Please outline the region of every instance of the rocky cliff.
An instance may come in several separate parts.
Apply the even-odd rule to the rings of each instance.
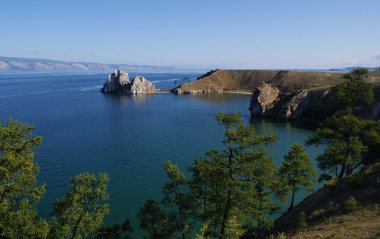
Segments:
[[[278,87],[269,84],[263,83],[255,89],[251,97],[251,100],[249,108],[252,117],[269,117],[283,119],[296,119],[302,117],[304,113],[314,106],[325,97],[328,96],[331,90],[330,89],[310,90],[309,89],[299,90],[292,92],[281,91]]]
[[[147,94],[154,93],[157,91],[153,83],[147,80],[141,76],[137,76],[129,82],[129,78],[128,74],[121,70],[115,70],[115,72],[109,75],[107,80],[102,87],[101,92],[106,93],[129,94]]]
[[[330,96],[334,88],[310,89],[300,89],[293,92],[288,92],[266,83],[263,83],[255,89],[251,97],[249,109],[252,117],[266,117],[280,119],[299,119],[317,122],[323,119],[334,111],[334,104],[328,103],[331,99]],[[374,89],[376,102],[363,112],[363,117],[374,119],[380,119],[380,85],[374,85]]]

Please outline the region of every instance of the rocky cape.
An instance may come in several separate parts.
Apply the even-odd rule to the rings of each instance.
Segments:
[[[130,82],[129,77],[128,73],[127,73],[122,70],[115,70],[115,72],[109,75],[107,80],[101,89],[101,92],[105,93],[120,94],[149,94],[156,93],[157,90],[153,83],[147,80],[143,76],[138,76],[134,77]]]
[[[190,83],[182,85],[171,90],[172,93],[179,94],[198,94],[221,93],[225,92],[252,93],[249,109],[252,117],[264,117],[280,119],[298,119],[310,121],[318,121],[317,118],[321,116],[318,112],[328,112],[328,106],[322,104],[328,99],[334,86],[344,82],[343,73],[333,72],[310,72],[275,70],[223,70],[217,69],[207,73]],[[368,81],[374,85],[376,102],[366,112],[368,118],[379,119],[380,109],[380,71],[373,71],[369,73]],[[326,107],[322,109],[318,109],[318,107]]]

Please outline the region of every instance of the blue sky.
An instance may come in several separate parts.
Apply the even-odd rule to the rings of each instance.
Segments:
[[[380,65],[380,0],[215,0],[133,0],[66,0],[62,1],[44,0],[2,0],[0,4],[0,56],[31,57],[75,61],[89,61],[105,63],[219,67],[224,68],[252,68],[257,69],[280,68],[325,68],[355,65]]]

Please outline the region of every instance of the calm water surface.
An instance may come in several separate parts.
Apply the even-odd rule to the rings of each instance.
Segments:
[[[40,204],[39,211],[48,218],[52,210],[52,203],[66,192],[69,178],[83,171],[109,173],[110,179],[109,189],[111,210],[106,219],[106,223],[120,223],[126,218],[130,218],[136,229],[138,225],[135,216],[139,208],[147,198],[159,199],[162,185],[165,180],[165,175],[161,164],[166,160],[170,160],[178,164],[184,171],[193,160],[211,149],[217,149],[222,147],[221,141],[223,136],[222,128],[215,121],[215,112],[241,112],[247,123],[249,119],[248,107],[250,95],[217,95],[197,96],[164,94],[133,96],[108,96],[98,92],[107,77],[107,73],[80,74],[76,73],[55,73],[11,74],[1,73],[0,78],[0,119],[4,122],[8,117],[35,124],[35,134],[43,136],[43,144],[39,147],[36,160],[40,167],[39,182],[47,184],[47,192]],[[260,134],[278,133],[279,141],[271,149],[271,154],[279,165],[282,157],[287,151],[292,142],[302,143],[310,135],[311,131],[293,126],[289,123],[255,120],[253,123]],[[174,81],[185,76],[195,78],[204,72],[131,72],[132,76],[137,74],[145,76],[149,80],[153,80],[158,88],[167,89],[174,87]],[[314,158],[318,152],[316,148],[308,148],[308,154]],[[306,195],[303,191],[298,200]]]

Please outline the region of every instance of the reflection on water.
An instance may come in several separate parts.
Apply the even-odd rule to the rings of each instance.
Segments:
[[[155,95],[153,94],[134,94],[130,95],[112,94],[103,94],[104,97],[107,101],[121,105],[125,104],[130,101],[134,103],[141,104],[147,102],[147,101],[152,99]]]
[[[241,97],[248,97],[245,95],[239,95],[224,93],[213,93],[209,94],[202,94],[184,95],[185,96],[194,97],[194,98],[206,101],[215,102],[227,102],[235,99],[240,96]],[[248,103],[249,105],[249,102]]]
[[[286,128],[287,130],[291,130],[299,128],[308,130],[312,130],[316,129],[317,125],[315,123],[292,120],[273,119],[271,118],[250,118],[250,122],[251,124],[260,126],[260,128],[266,128],[270,127],[276,129],[274,128],[280,127],[281,129]]]

